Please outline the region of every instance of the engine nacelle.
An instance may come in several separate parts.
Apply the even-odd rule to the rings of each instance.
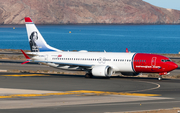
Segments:
[[[101,66],[95,66],[92,70],[92,75],[94,76],[98,76],[109,77],[114,73],[113,68],[109,67],[111,66],[99,65]]]
[[[135,76],[139,75],[139,73],[127,72],[121,72],[122,75],[131,76]]]

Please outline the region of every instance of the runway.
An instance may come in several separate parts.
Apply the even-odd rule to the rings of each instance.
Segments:
[[[30,113],[34,112],[35,113],[63,112],[64,113],[95,113],[124,112],[131,111],[148,110],[157,109],[180,108],[180,79],[163,79],[162,81],[158,81],[157,78],[133,77],[126,77],[114,76],[110,79],[97,77],[90,79],[85,78],[84,75],[64,74],[49,74],[27,73],[16,73],[0,72],[0,113],[23,113],[25,112]],[[23,65],[20,64],[24,61],[8,60],[0,60],[0,70],[40,70],[61,71],[65,71],[34,63],[30,63]],[[180,71],[179,69],[172,71],[170,75],[178,75]]]
[[[95,112],[99,113],[110,112],[120,112],[141,110],[160,109],[175,108],[180,107],[180,95],[179,97],[180,89],[180,80],[165,79],[162,81],[157,81],[157,79],[151,78],[146,78],[114,77],[110,79],[98,78],[87,79],[83,76],[73,75],[47,74],[29,74],[23,74],[20,76],[13,76],[16,75],[20,75],[17,73],[0,73],[0,84],[1,88],[0,97],[0,113],[6,113],[39,112],[43,112],[47,113],[51,112],[76,113],[90,113]],[[13,96],[11,97],[4,97],[6,96]]]

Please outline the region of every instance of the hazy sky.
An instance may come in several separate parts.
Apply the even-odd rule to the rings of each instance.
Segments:
[[[156,6],[165,8],[174,9],[180,10],[180,0],[142,0],[145,1],[151,4]]]

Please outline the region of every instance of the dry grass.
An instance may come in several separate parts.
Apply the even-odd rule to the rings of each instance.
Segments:
[[[176,108],[172,109],[165,109],[155,110],[147,111],[143,111],[129,112],[123,112],[126,113],[180,113],[180,108]]]
[[[62,74],[69,75],[85,75],[85,72],[78,71],[74,72],[68,71],[70,72],[59,72],[55,71],[43,70],[35,70],[37,71],[29,70],[7,70],[7,72],[14,73],[38,73],[51,74],[60,74],[64,75]]]

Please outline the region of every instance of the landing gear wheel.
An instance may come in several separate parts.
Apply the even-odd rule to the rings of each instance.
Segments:
[[[110,79],[109,75],[107,78],[106,76],[106,79]]]
[[[162,76],[159,76],[158,79],[160,82],[162,80]]]
[[[86,73],[85,78],[92,78],[94,76],[90,73]]]

